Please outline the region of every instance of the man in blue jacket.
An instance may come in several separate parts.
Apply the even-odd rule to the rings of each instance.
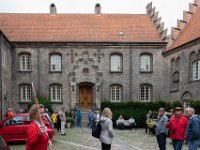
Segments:
[[[189,150],[197,150],[200,145],[200,118],[199,120],[198,116],[193,115],[195,114],[195,110],[192,108],[187,108],[186,110],[186,114],[189,119],[189,121],[186,134],[186,141],[188,144],[188,146]]]

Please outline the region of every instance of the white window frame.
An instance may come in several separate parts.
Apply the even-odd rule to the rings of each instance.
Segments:
[[[122,55],[116,54],[112,54],[110,57],[110,71],[113,72],[122,72]]]
[[[20,98],[21,102],[30,102],[32,97],[32,89],[30,85],[21,85],[20,88]]]
[[[1,50],[2,54],[1,52],[2,58],[2,64],[5,65],[6,65],[6,59],[7,61],[6,56],[6,52],[3,50]]]
[[[121,102],[122,100],[122,86],[118,85],[113,85],[110,87],[111,97],[111,102]]]
[[[54,102],[61,102],[62,100],[62,86],[60,85],[51,85],[50,87],[50,91],[51,101]]]
[[[150,102],[151,101],[152,89],[150,85],[141,85],[140,88],[140,101],[143,102]]]
[[[199,80],[200,80],[200,59],[198,60],[197,60],[192,63],[193,75],[193,79],[194,81]]]
[[[54,54],[50,56],[50,70],[54,72],[60,72],[61,70],[61,58],[62,60],[61,55],[57,54]]]
[[[29,54],[20,54],[19,58],[20,56],[20,71],[31,71],[31,55]]]
[[[152,59],[150,55],[144,54],[143,53],[140,57],[140,71],[143,72],[150,72],[151,70],[151,59]]]

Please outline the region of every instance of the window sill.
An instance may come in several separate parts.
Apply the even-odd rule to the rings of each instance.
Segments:
[[[49,71],[49,73],[59,73],[59,74],[63,72],[61,71]]]
[[[140,71],[141,74],[152,74],[154,72],[152,71]]]
[[[117,73],[122,74],[124,72],[122,71],[110,71],[110,73]]]
[[[32,101],[20,101],[19,104],[28,104]]]
[[[53,105],[54,104],[63,104],[63,101],[51,101]]]
[[[31,70],[24,71],[20,70],[17,72],[24,73],[31,73]]]
[[[192,80],[190,81],[191,83],[196,82],[200,82],[200,79],[196,80]]]
[[[174,89],[169,91],[171,92],[169,93],[175,93],[179,91],[179,89]]]
[[[138,102],[146,103],[150,103],[151,101],[150,100],[146,101],[148,100],[141,100]]]

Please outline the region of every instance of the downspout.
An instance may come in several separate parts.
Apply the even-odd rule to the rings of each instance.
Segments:
[[[129,80],[130,78],[129,90],[130,88],[129,97],[129,101],[133,100],[132,99],[132,45],[130,48],[129,54],[130,54],[129,58],[130,57],[129,61],[130,60],[129,68],[130,66],[130,73]]]
[[[0,82],[1,86],[1,90],[0,88],[1,91],[0,100],[1,98],[0,103],[0,110],[1,114],[0,118],[2,121],[3,115],[3,107],[2,109],[3,103],[3,96],[2,92],[3,92],[2,88],[3,84],[2,79],[2,47],[1,38],[2,38],[0,34],[0,80],[1,84]]]
[[[40,94],[40,86],[41,88],[40,81],[40,50],[38,47],[37,51],[38,53],[37,60],[37,64],[38,68],[37,66],[38,70],[38,93],[37,91],[38,96],[42,96]]]

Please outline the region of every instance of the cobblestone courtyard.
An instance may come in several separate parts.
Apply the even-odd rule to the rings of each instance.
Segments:
[[[52,150],[100,150],[100,144],[99,140],[92,137],[89,129],[83,128],[85,129],[80,129],[72,128],[70,129],[66,129],[67,136],[62,136],[57,133],[56,131],[53,141],[53,146],[49,149]],[[158,150],[158,149],[155,136],[150,134],[146,134],[143,129],[137,129],[133,130],[124,130],[126,131],[115,130],[115,136],[114,141],[112,146],[112,150]],[[21,144],[17,145],[14,144],[10,145],[11,150],[24,150],[25,148],[25,144]],[[170,140],[168,137],[167,142],[167,150],[172,150],[172,145],[170,144]],[[184,145],[183,150],[184,150],[188,149]]]

